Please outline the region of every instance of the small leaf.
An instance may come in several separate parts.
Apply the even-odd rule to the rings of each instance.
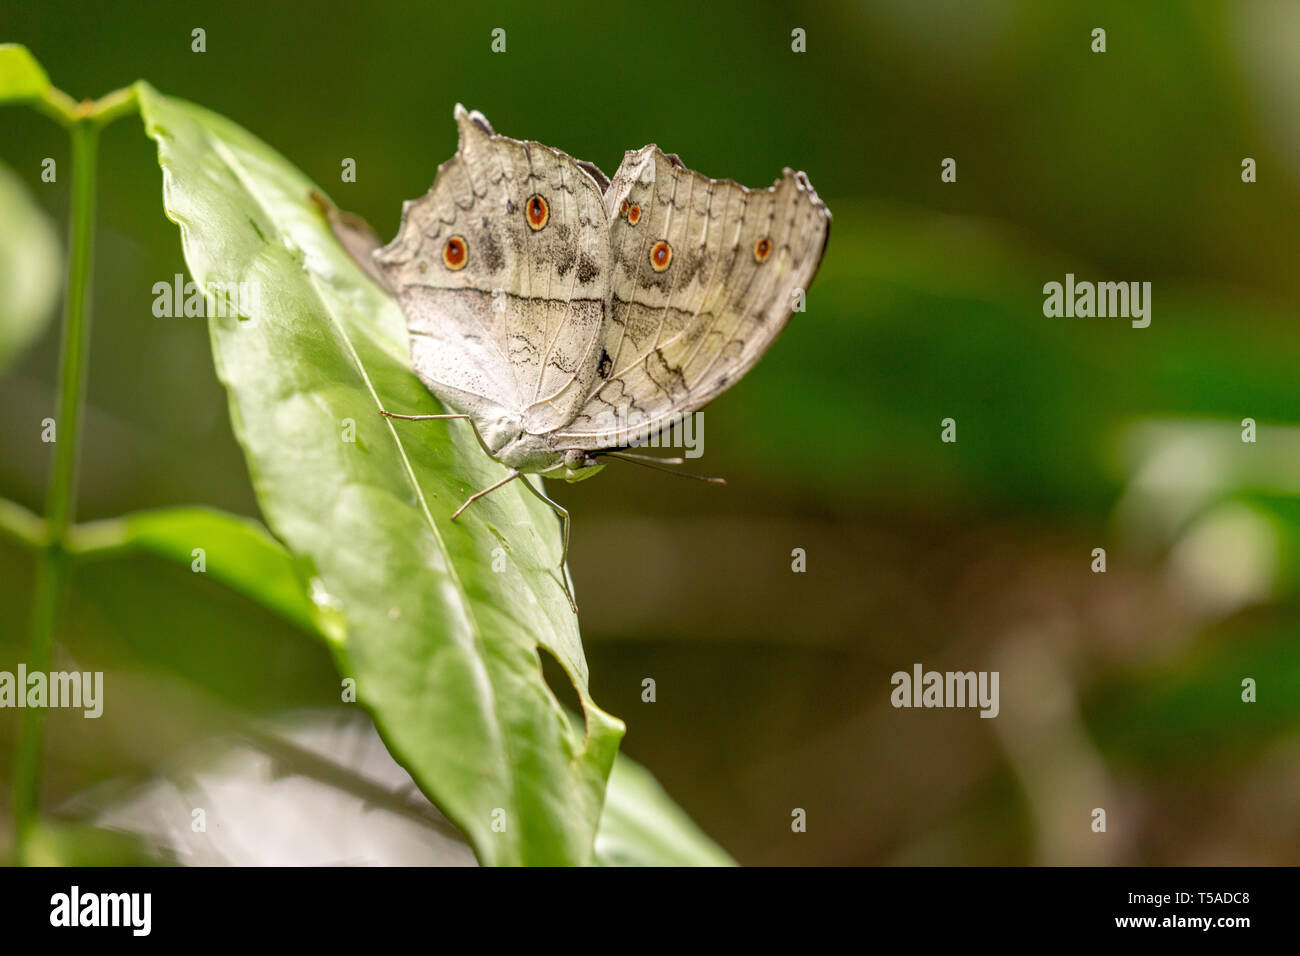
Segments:
[[[50,88],[50,81],[46,73],[27,48],[19,44],[6,43],[0,45],[0,104],[26,102],[40,98]]]
[[[621,754],[616,760],[609,781],[605,806],[596,843],[597,863],[607,866],[729,866],[735,864],[728,854],[699,829],[684,811],[676,805],[649,771]]]
[[[341,616],[327,607],[322,607],[310,600],[311,579],[296,566],[292,557],[258,522],[212,509],[195,507],[138,512],[123,517],[77,526],[71,533],[71,549],[81,553],[141,551],[194,568],[198,549],[203,554],[203,573],[277,613],[308,632],[322,635],[333,642],[343,641],[346,628]]]
[[[76,867],[153,866],[168,865],[175,861],[161,858],[152,851],[146,840],[134,834],[107,829],[80,822],[49,819],[40,821],[28,838],[26,855],[30,865],[45,867]]]
[[[477,502],[454,524],[449,517],[468,495],[504,477],[505,469],[483,453],[466,422],[393,422],[378,415],[381,408],[420,415],[443,411],[410,370],[404,321],[394,301],[362,273],[336,241],[310,195],[320,190],[269,147],[226,119],[140,84],[136,86],[147,132],[158,144],[167,216],[179,224],[188,270],[201,288],[238,311],[209,319],[214,356],[266,521],[296,556],[311,561],[320,580],[319,601],[330,603],[347,619],[347,638],[335,652],[395,756],[470,841],[484,864],[590,863],[607,778],[624,726],[592,702],[577,625],[556,567],[561,547],[557,517],[516,482]],[[588,733],[572,725],[542,677],[539,643],[558,658],[583,702]],[[504,571],[494,571],[494,551],[505,555]]]
[[[44,212],[35,204],[21,180],[9,169],[0,164],[0,273],[0,372],[4,371],[42,332],[55,312],[61,284],[61,250],[53,225]],[[0,48],[0,63],[4,51]]]

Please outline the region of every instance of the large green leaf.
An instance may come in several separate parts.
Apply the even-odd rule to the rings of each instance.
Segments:
[[[217,373],[229,392],[231,413],[267,523],[295,555],[315,567],[317,601],[333,606],[347,620],[346,638],[333,646],[391,749],[443,812],[466,833],[483,863],[590,863],[604,788],[624,726],[592,703],[577,625],[556,567],[561,548],[556,516],[517,482],[476,503],[454,524],[449,517],[467,495],[503,477],[503,468],[484,454],[465,422],[395,423],[378,415],[381,406],[410,414],[441,411],[410,370],[403,321],[395,304],[357,268],[332,236],[309,194],[317,187],[264,143],[218,115],[163,95],[142,82],[137,89],[147,131],[158,143],[167,216],[179,224],[189,272],[206,292],[243,313],[209,318]],[[558,658],[582,698],[587,733],[572,725],[541,675],[538,644]]]
[[[35,204],[24,185],[12,171],[0,164],[0,273],[0,371],[4,370],[41,332],[54,313],[60,289],[61,251],[52,223],[42,210]]]
[[[12,43],[0,44],[0,104],[27,102],[41,97],[51,85],[48,76],[40,65],[24,46]]]
[[[342,616],[318,605],[309,598],[311,585],[286,549],[256,521],[208,508],[155,509],[74,527],[70,544],[76,555],[106,557],[141,551],[192,568],[195,548],[203,548],[206,574],[329,643],[344,640]],[[609,776],[606,797],[595,845],[595,861],[601,865],[709,866],[731,865],[734,861],[699,829],[673,801],[650,772],[624,755],[619,755]]]

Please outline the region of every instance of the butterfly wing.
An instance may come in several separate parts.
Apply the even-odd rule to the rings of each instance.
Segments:
[[[807,289],[820,263],[829,232],[830,215],[803,174],[786,169],[782,178],[766,190],[750,190],[728,180],[715,181],[686,168],[679,159],[652,145],[628,154],[604,194],[613,254],[609,326],[594,385],[575,417],[553,435],[558,447],[593,449],[625,446],[660,431],[678,416],[697,410],[744,375],[764,353],[789,320],[797,295]]]
[[[483,116],[456,105],[459,143],[456,155],[440,167],[433,186],[424,197],[404,205],[399,235],[374,258],[398,298],[409,327],[413,364],[419,377],[444,403],[480,418],[505,415],[531,432],[547,432],[570,420],[594,385],[607,311],[611,255],[601,191],[606,182],[596,169],[548,147],[496,135]]]

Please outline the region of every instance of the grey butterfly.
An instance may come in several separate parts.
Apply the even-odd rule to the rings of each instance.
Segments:
[[[710,180],[652,144],[627,154],[611,181],[596,166],[549,147],[496,135],[484,115],[455,106],[459,149],[440,169],[427,195],[404,204],[399,234],[381,250],[335,219],[336,232],[367,271],[396,295],[407,320],[413,366],[419,378],[453,414],[395,418],[469,418],[486,451],[511,469],[503,480],[472,495],[461,508],[526,472],[580,481],[602,468],[601,457],[637,457],[625,451],[703,406],[741,378],[771,346],[819,268],[832,218],[803,173],[786,170],[770,189],[750,190],[730,180]],[[567,512],[543,496],[564,518],[567,551]]]

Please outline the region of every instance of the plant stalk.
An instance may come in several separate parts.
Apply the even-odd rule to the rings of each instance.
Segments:
[[[70,126],[73,171],[67,292],[62,327],[58,397],[52,467],[46,502],[46,544],[38,561],[29,636],[27,673],[48,672],[53,652],[53,642],[71,566],[66,541],[67,531],[74,517],[81,424],[84,405],[89,333],[89,309],[99,124],[93,116],[83,116]],[[46,718],[46,708],[31,707],[22,709],[14,777],[13,804],[16,848],[19,862],[28,862],[27,850],[38,816],[41,770]]]

